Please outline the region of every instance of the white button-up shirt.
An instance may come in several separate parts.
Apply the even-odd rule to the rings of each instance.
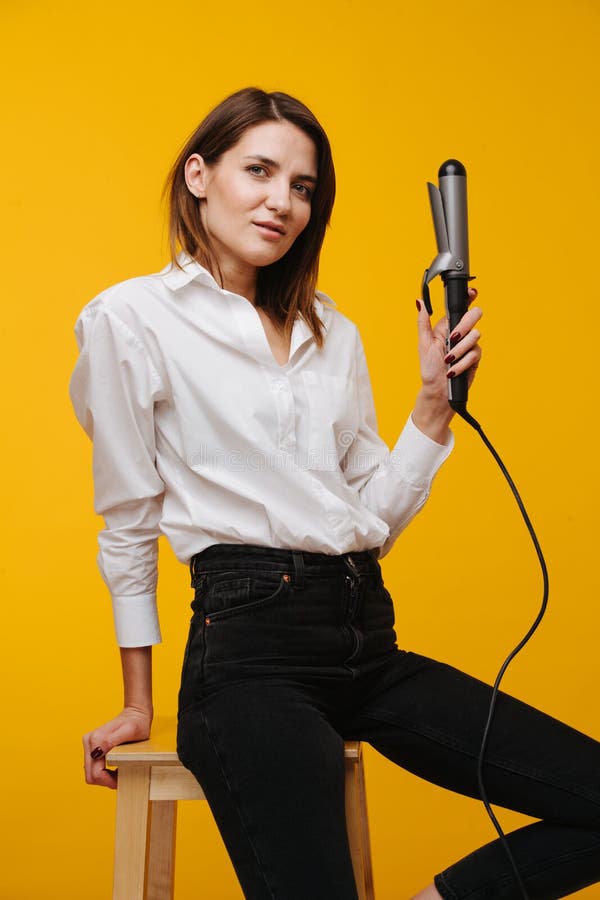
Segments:
[[[299,318],[294,322],[289,360],[284,366],[276,363],[256,308],[245,298],[220,288],[207,270],[182,253],[183,271],[168,266],[159,273],[127,280],[104,291],[84,308],[75,327],[80,354],[69,388],[78,419],[92,440],[96,511],[104,517],[106,528],[99,534],[99,567],[112,597],[118,643],[122,646],[147,646],[161,641],[156,607],[157,537],[164,532],[182,563],[212,543],[243,543],[337,554],[377,547],[383,556],[427,498],[433,477],[453,445],[440,446],[418,430],[409,418],[392,452],[378,435],[371,388],[362,343],[355,324],[338,311],[326,295],[318,291],[315,304],[326,331],[324,348],[319,350],[306,323]]]

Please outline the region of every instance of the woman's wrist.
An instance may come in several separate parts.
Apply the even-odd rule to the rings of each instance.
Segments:
[[[448,428],[455,413],[450,406],[446,394],[442,395],[424,386],[417,396],[412,414],[412,419],[415,426],[432,440],[442,445],[447,444],[450,433]]]
[[[123,678],[124,694],[124,708],[137,711],[152,719],[153,713],[152,688],[152,646],[146,647],[120,648]]]

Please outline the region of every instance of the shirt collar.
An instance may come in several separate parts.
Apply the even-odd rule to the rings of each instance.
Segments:
[[[169,289],[176,291],[196,280],[219,291],[222,290],[210,272],[184,251],[180,251],[177,258],[182,269],[177,268],[173,263],[169,263],[158,274]],[[315,295],[315,309],[319,318],[323,321],[326,328],[328,324],[328,318],[323,315],[326,308],[319,297]],[[310,330],[301,318],[300,322],[305,326],[307,336]],[[334,305],[329,297],[330,304]]]
[[[219,286],[214,278],[208,270],[191,257],[184,250],[178,254],[177,259],[182,268],[177,268],[171,261],[162,271],[158,273],[167,287],[172,290],[176,291],[190,283],[191,281],[195,280],[220,290]]]

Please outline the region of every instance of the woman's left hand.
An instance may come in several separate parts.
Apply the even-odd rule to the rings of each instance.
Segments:
[[[413,414],[414,423],[433,439],[443,444],[447,435],[447,427],[454,413],[448,404],[448,378],[468,371],[468,385],[472,383],[481,358],[480,331],[474,327],[483,314],[479,307],[470,307],[451,334],[453,346],[447,350],[448,320],[444,317],[433,328],[422,301],[418,301],[418,347],[422,385]],[[477,298],[477,289],[469,288],[470,302]]]

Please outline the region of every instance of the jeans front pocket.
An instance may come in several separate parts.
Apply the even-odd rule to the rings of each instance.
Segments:
[[[208,587],[203,610],[202,628],[205,650],[203,674],[203,690],[205,694],[221,685],[247,677],[255,677],[273,673],[274,662],[287,654],[287,639],[289,634],[285,625],[294,605],[288,602],[292,596],[291,574],[281,572],[246,572],[242,574],[238,571],[235,578],[220,581],[218,589]]]
[[[214,575],[215,580],[209,579],[204,599],[205,623],[207,627],[217,623],[244,616],[250,616],[274,605],[286,592],[290,586],[291,576],[286,573],[257,572],[241,576],[239,572]]]

